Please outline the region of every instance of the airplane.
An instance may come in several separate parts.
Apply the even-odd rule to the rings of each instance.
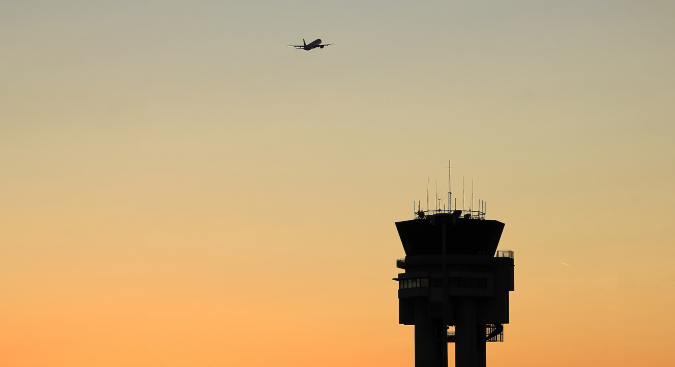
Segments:
[[[332,43],[330,44],[321,44],[322,40],[321,39],[317,39],[308,44],[307,45],[304,39],[303,40],[303,45],[287,45],[290,47],[294,47],[297,49],[303,49],[307,51],[311,50],[318,47],[322,49],[326,46],[333,45]]]

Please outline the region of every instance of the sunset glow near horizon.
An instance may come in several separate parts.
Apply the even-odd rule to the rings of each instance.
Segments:
[[[117,1],[108,3],[28,1],[0,3],[0,365],[4,367],[147,366],[413,366],[413,327],[399,326],[395,259],[405,256],[393,222],[411,219],[413,201],[425,201],[428,179],[431,197],[447,192],[447,162],[452,159],[454,195],[474,181],[474,198],[488,201],[487,218],[506,223],[499,249],[515,250],[515,286],[503,343],[488,343],[488,366],[673,366],[671,309],[675,308],[674,228],[675,182],[675,5],[674,1],[453,2],[311,1]],[[335,43],[329,48],[301,52],[287,47],[304,39]]]

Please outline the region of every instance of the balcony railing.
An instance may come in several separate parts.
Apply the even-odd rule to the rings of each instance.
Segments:
[[[503,257],[514,258],[514,251],[510,250],[498,250],[495,256],[496,257]]]
[[[486,324],[485,335],[485,342],[503,342],[504,337],[503,330],[503,326],[498,324]],[[456,342],[456,330],[448,330],[447,332],[448,342],[452,343]]]

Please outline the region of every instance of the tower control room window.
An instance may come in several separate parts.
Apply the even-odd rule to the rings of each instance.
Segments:
[[[403,279],[399,280],[399,289],[415,288],[424,287],[428,287],[429,285],[429,279],[427,278],[413,278],[409,279]]]

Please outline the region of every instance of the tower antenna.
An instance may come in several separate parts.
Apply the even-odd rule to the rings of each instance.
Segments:
[[[472,180],[472,185],[471,202],[471,212],[473,212],[474,198],[474,191],[473,178]]]
[[[451,182],[451,160],[449,160],[449,170],[448,189],[448,209],[450,212],[451,208],[452,201]]]
[[[429,209],[429,195],[428,190],[429,182],[429,178],[428,176],[427,191],[427,213]]]
[[[463,189],[462,191],[463,195],[462,206],[464,211],[466,211],[465,206],[465,185],[464,176],[463,178]]]

